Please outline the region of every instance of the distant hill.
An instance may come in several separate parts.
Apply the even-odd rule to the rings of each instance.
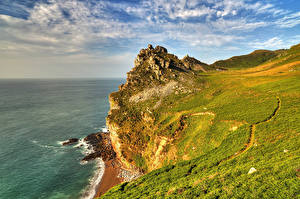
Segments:
[[[230,58],[226,60],[223,60],[217,61],[209,66],[216,68],[233,68],[237,69],[248,68],[252,67],[257,66],[262,63],[267,61],[277,56],[285,50],[272,51],[266,50],[257,50],[247,55],[235,56]]]

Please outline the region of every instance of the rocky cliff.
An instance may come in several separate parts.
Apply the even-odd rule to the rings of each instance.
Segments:
[[[109,114],[107,118],[107,126],[110,132],[111,140],[117,155],[123,163],[125,167],[129,168],[133,165],[143,171],[151,170],[160,166],[164,159],[162,153],[164,149],[173,139],[172,135],[163,135],[158,129],[158,121],[159,109],[167,103],[169,98],[173,98],[177,96],[195,92],[195,90],[192,85],[194,81],[194,77],[200,72],[205,72],[212,69],[206,64],[187,56],[181,60],[175,55],[168,53],[167,49],[160,46],[153,47],[149,44],[147,49],[141,49],[135,60],[134,65],[131,71],[127,73],[127,80],[125,84],[119,86],[119,91],[113,93],[109,96],[110,108]]]

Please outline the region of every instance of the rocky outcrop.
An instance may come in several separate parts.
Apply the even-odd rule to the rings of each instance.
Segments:
[[[127,81],[124,86],[121,86],[121,90],[122,89],[134,86],[139,86],[159,81],[165,82],[171,79],[176,78],[176,74],[178,71],[183,72],[183,71],[187,72],[188,68],[186,68],[184,64],[179,60],[177,56],[168,53],[167,49],[161,46],[156,46],[154,49],[153,46],[149,44],[147,49],[141,49],[134,62],[135,66],[131,71],[127,73]]]
[[[70,138],[69,140],[62,142],[62,144],[63,146],[68,145],[70,145],[78,143],[79,139],[77,138]]]
[[[193,57],[191,57],[187,55],[180,61],[182,61],[186,68],[190,69],[190,70],[206,72],[210,70],[213,70],[213,68],[209,66],[209,65],[198,60]]]
[[[82,161],[88,161],[101,157],[103,161],[106,161],[111,160],[116,158],[116,154],[112,146],[110,137],[109,133],[98,132],[100,133],[96,133],[88,135],[84,140],[86,142],[90,145],[92,146],[94,152],[90,154],[89,154],[82,159]]]

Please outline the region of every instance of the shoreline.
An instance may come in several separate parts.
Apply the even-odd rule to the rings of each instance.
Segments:
[[[105,193],[111,188],[123,182],[123,178],[119,176],[121,175],[121,170],[122,169],[118,161],[114,159],[112,160],[104,161],[105,163],[104,174],[103,172],[102,178],[100,182],[96,187],[96,193],[94,197],[93,197],[94,199],[98,198]]]
[[[102,158],[104,169],[100,181],[97,181],[93,191],[95,193],[90,198],[97,198],[106,193],[109,189],[118,184],[122,183],[124,179],[122,177],[122,167],[120,162],[116,155],[112,145],[109,132],[99,132],[88,135],[84,139],[85,143],[90,147],[87,147],[93,150],[81,160],[86,161],[94,160],[98,158]]]
[[[121,183],[126,181],[130,181],[142,175],[138,170],[132,169],[125,169],[122,164],[120,160],[117,156],[112,145],[109,132],[99,132],[95,133],[89,135],[82,140],[86,144],[81,144],[78,146],[85,146],[85,148],[90,150],[90,153],[85,156],[81,161],[89,161],[94,160],[100,157],[104,166],[99,169],[104,169],[100,180],[95,183],[96,184],[93,188],[93,194],[89,197],[94,199],[99,197],[105,193],[111,188]]]

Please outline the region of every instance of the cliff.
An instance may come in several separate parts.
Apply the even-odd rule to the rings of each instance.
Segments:
[[[160,46],[153,47],[149,44],[147,49],[142,49],[137,56],[134,63],[135,65],[131,71],[127,73],[127,80],[125,84],[120,86],[118,91],[113,93],[109,96],[109,100],[111,109],[107,118],[107,126],[110,132],[112,143],[117,154],[126,167],[136,166],[143,171],[147,171],[160,167],[166,158],[161,155],[165,146],[171,143],[175,135],[164,135],[160,132],[157,125],[159,114],[157,114],[160,107],[165,105],[172,98],[194,92],[198,89],[193,89],[194,80],[198,73],[214,70],[208,65],[188,56],[181,60],[175,55],[168,53],[167,49]]]

